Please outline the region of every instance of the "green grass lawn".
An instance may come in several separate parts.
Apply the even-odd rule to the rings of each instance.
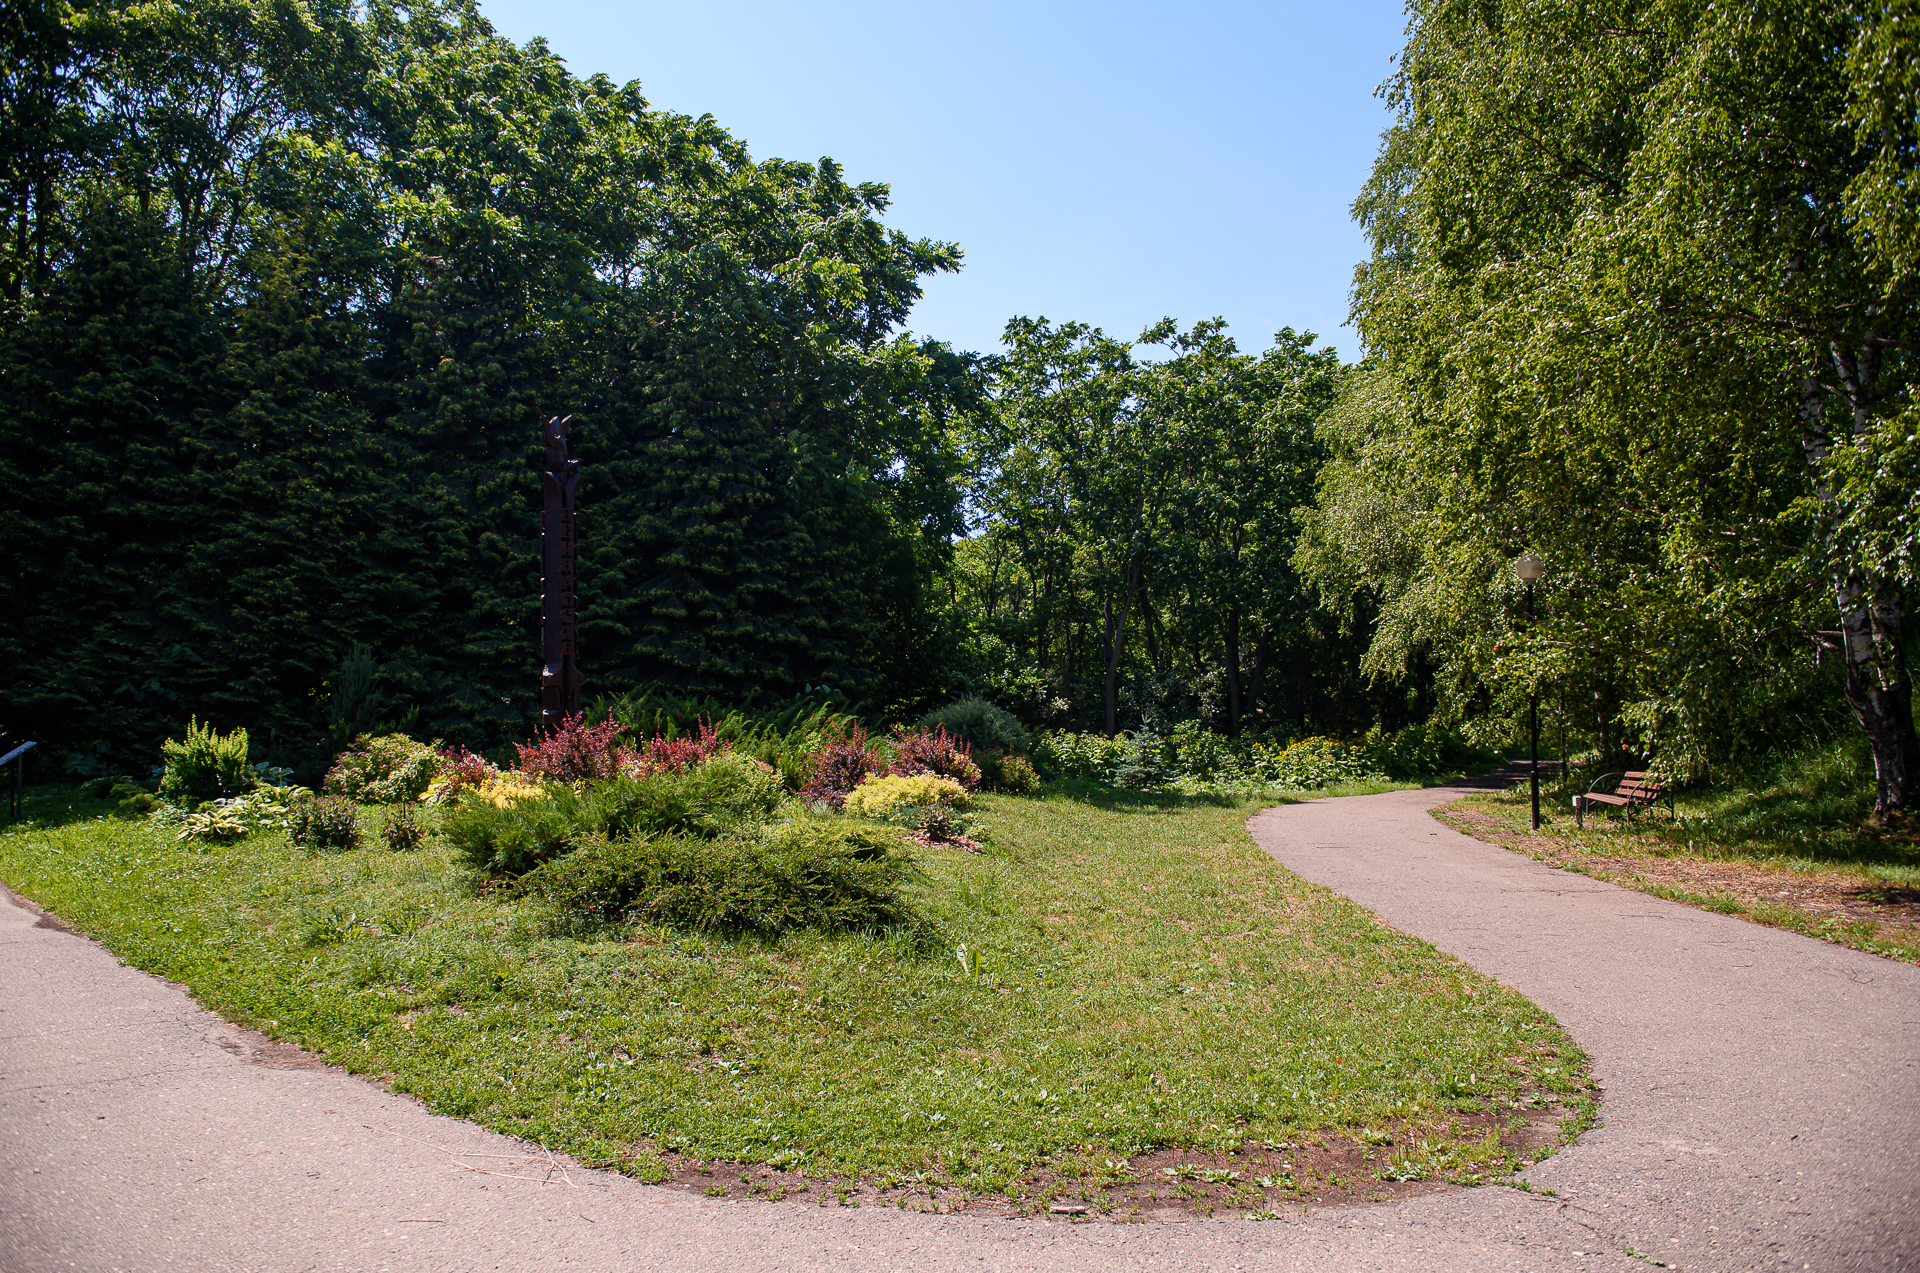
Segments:
[[[878,934],[800,932],[770,941],[723,939],[650,927],[586,928],[537,901],[490,892],[434,840],[414,854],[371,847],[312,857],[268,833],[222,848],[183,844],[149,825],[107,816],[73,793],[41,790],[32,824],[0,834],[0,880],[103,942],[127,962],[182,983],[205,1007],[422,1097],[433,1109],[656,1180],[683,1159],[769,1165],[838,1180],[935,1182],[966,1194],[1022,1197],[1036,1180],[1167,1148],[1207,1152],[1394,1125],[1454,1143],[1426,1169],[1469,1180],[1513,1166],[1483,1116],[1584,1101],[1586,1059],[1544,1012],[1423,942],[1382,928],[1358,907],[1291,874],[1258,850],[1242,827],[1260,800],[1073,792],[982,799],[986,852],[917,849],[916,923]],[[1381,1173],[1420,1174],[1404,1154],[1381,1153]]]

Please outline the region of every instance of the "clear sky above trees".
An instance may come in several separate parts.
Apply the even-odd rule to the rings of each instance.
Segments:
[[[1391,0],[1336,5],[1228,0],[1182,5],[989,0],[959,8],[840,0],[804,5],[765,0],[714,0],[694,6],[646,0],[483,0],[482,10],[503,34],[521,42],[542,35],[576,74],[639,80],[654,105],[695,115],[712,112],[760,158],[839,159],[851,178],[892,184],[890,223],[962,245],[968,257],[962,272],[929,280],[911,326],[965,348],[992,349],[1013,314],[1082,320],[1129,337],[1166,314],[1191,321],[1222,314],[1244,346],[1257,349],[1283,325],[1316,331],[1352,360],[1360,341],[1345,324],[1352,267],[1367,251],[1347,209],[1366,178],[1389,114],[1372,95],[1404,40],[1404,7]]]

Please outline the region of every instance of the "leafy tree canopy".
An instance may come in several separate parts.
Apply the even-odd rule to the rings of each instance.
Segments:
[[[15,674],[0,691],[5,728],[73,749],[85,765],[130,768],[189,714],[251,727],[257,745],[309,760],[323,739],[338,674],[356,643],[375,653],[378,697],[398,724],[479,745],[525,735],[532,703],[540,418],[572,413],[575,451],[586,460],[581,556],[585,661],[600,691],[660,683],[742,699],[786,697],[818,683],[885,701],[903,696],[901,656],[933,627],[925,584],[959,517],[954,417],[981,392],[977,361],[901,329],[926,274],[959,268],[960,249],[886,226],[887,188],[848,180],[834,162],[755,161],[718,123],[653,110],[635,85],[573,76],[543,44],[501,40],[468,1],[355,5],[264,0],[28,1],[1,22],[0,301],[0,485],[4,659]]]
[[[1443,659],[1456,711],[1489,693],[1509,703],[1542,685],[1593,705],[1602,736],[1625,731],[1667,767],[1689,773],[1764,742],[1803,708],[1824,659],[1875,748],[1883,811],[1910,801],[1917,752],[1900,626],[1911,586],[1920,467],[1912,386],[1920,339],[1912,224],[1914,15],[1906,5],[1514,3],[1415,3],[1407,51],[1385,92],[1399,113],[1356,209],[1374,249],[1355,277],[1354,315],[1376,357],[1328,429],[1341,457],[1326,473],[1299,563],[1330,595],[1384,607],[1369,666],[1388,673],[1421,647]],[[1527,550],[1549,561],[1539,622],[1529,622],[1506,564]]]

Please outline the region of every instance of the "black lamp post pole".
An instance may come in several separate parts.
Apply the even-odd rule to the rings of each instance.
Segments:
[[[1538,744],[1538,696],[1536,687],[1530,698],[1531,824],[1533,830],[1538,831],[1541,825]],[[1528,614],[1530,627],[1535,619],[1535,580],[1528,580]]]
[[[542,427],[547,469],[542,476],[542,663],[540,687],[543,726],[554,728],[581,714],[580,691],[584,678],[577,664],[576,500],[580,462],[567,455],[567,427],[570,417],[549,418]]]

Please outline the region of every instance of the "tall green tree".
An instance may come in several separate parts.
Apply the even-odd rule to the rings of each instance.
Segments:
[[[1487,6],[1416,4],[1406,52],[1387,92],[1400,114],[1356,209],[1375,244],[1356,277],[1354,315],[1381,363],[1361,454],[1415,472],[1418,583],[1375,581],[1403,602],[1426,597],[1427,634],[1445,627],[1462,675],[1510,698],[1552,678],[1587,682],[1611,717],[1667,766],[1692,771],[1734,752],[1830,653],[1843,664],[1846,698],[1875,752],[1882,814],[1907,806],[1918,761],[1900,633],[1912,558],[1902,538],[1920,476],[1905,445],[1920,309],[1896,248],[1903,196],[1891,195],[1884,175],[1907,163],[1895,119],[1904,70],[1885,59],[1910,19],[1842,4],[1572,6],[1519,0]],[[1547,619],[1526,627],[1503,565],[1527,549],[1553,564]],[[1380,481],[1338,479],[1324,526],[1356,526],[1339,492],[1375,499]]]
[[[948,658],[953,636],[929,588],[959,523],[955,418],[981,391],[976,360],[902,330],[925,275],[959,267],[960,251],[886,226],[887,188],[848,182],[832,162],[756,161],[717,123],[653,110],[635,85],[575,77],[543,44],[501,40],[470,3],[336,5],[270,0],[99,1],[8,16],[3,123],[28,151],[0,175],[13,198],[0,247],[13,308],[0,340],[0,557],[0,595],[14,619],[0,639],[14,676],[0,687],[0,720],[90,764],[132,769],[190,714],[239,726],[288,759],[320,760],[341,668],[374,658],[374,700],[420,732],[490,746],[530,728],[538,629],[537,517],[541,418],[569,412],[588,475],[581,543],[584,660],[600,691],[660,683],[748,699],[825,683],[886,703],[913,699],[911,681]]]
[[[1009,324],[980,441],[973,509],[980,517],[962,563],[992,682],[1042,719],[1078,716],[1107,730],[1204,716],[1236,734],[1259,698],[1262,726],[1279,725],[1264,709],[1285,703],[1288,725],[1348,728],[1356,721],[1327,719],[1314,678],[1340,661],[1310,620],[1311,598],[1291,572],[1296,507],[1308,499],[1321,454],[1312,422],[1331,400],[1343,371],[1332,352],[1288,328],[1261,354],[1242,353],[1217,318],[1185,330],[1167,319],[1129,343],[1082,324],[1019,319]]]
[[[1331,349],[1313,350],[1314,335],[1283,328],[1269,348],[1257,356],[1242,353],[1217,318],[1181,332],[1169,320],[1144,334],[1143,339],[1166,347],[1170,356],[1142,367],[1140,413],[1157,423],[1179,468],[1165,555],[1168,571],[1188,581],[1188,594],[1199,600],[1219,626],[1226,693],[1225,728],[1238,737],[1245,706],[1243,630],[1250,619],[1271,645],[1276,627],[1297,632],[1309,609],[1308,594],[1293,573],[1295,509],[1309,502],[1324,452],[1315,435],[1314,423],[1333,401],[1343,369]]]

